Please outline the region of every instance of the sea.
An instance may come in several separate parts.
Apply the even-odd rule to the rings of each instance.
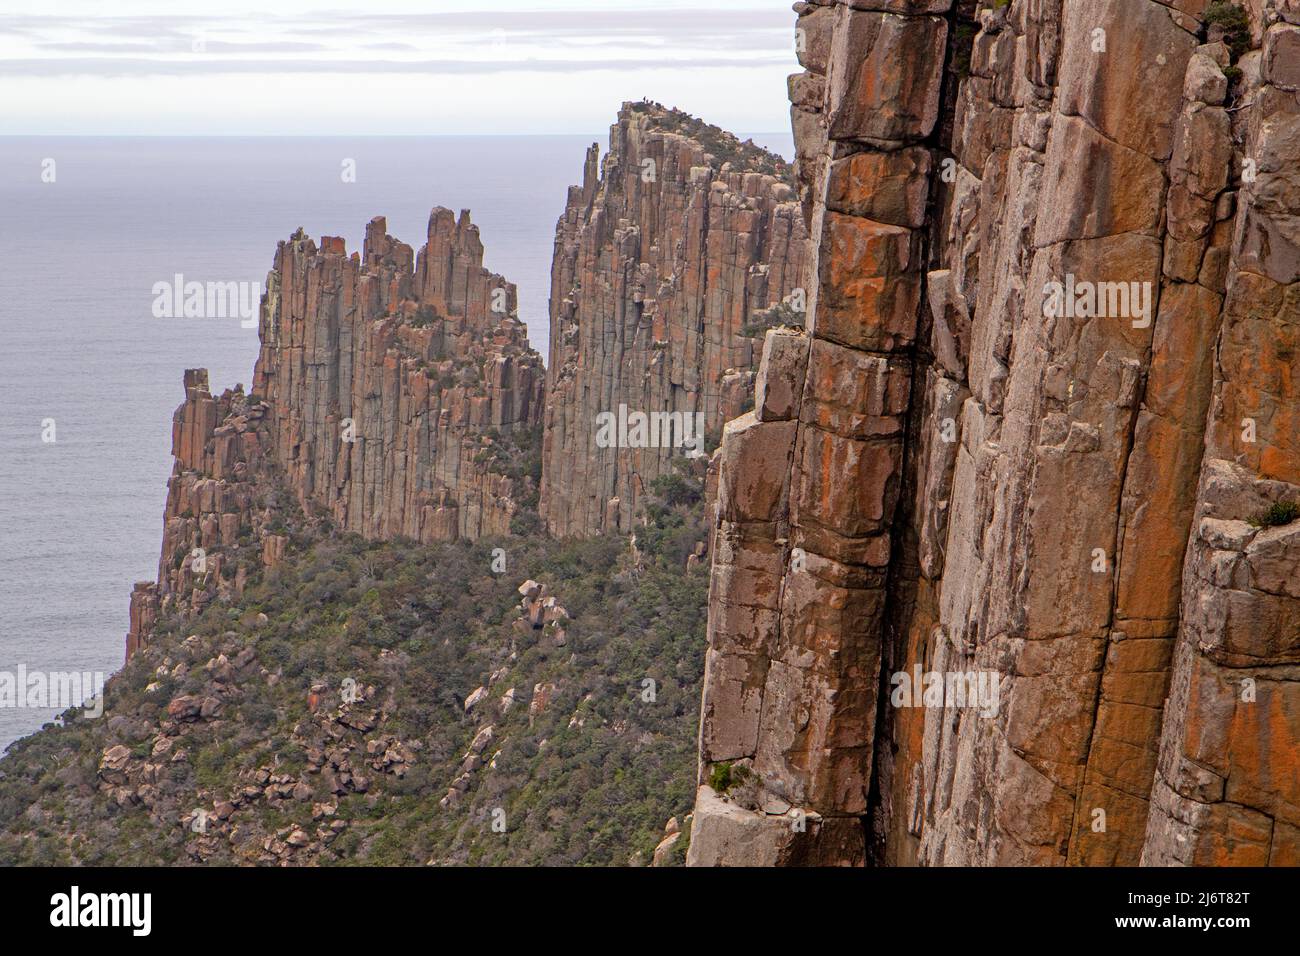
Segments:
[[[349,252],[360,247],[365,225],[375,215],[387,216],[388,232],[418,250],[433,206],[470,210],[485,247],[485,265],[519,286],[520,313],[534,348],[547,356],[549,281],[555,227],[570,185],[580,182],[586,148],[595,141],[607,146],[606,132],[589,136],[137,138],[0,137],[0,750],[53,720],[68,702],[28,700],[23,686],[6,696],[4,681],[63,674],[109,675],[122,666],[132,583],[156,578],[171,452],[171,415],[183,397],[182,370],[205,366],[214,391],[250,382],[258,348],[256,324],[229,318],[158,318],[154,307],[158,283],[254,283],[264,286],[277,243],[302,226],[311,237],[343,236]],[[753,134],[753,140],[790,158],[793,151],[789,133]]]

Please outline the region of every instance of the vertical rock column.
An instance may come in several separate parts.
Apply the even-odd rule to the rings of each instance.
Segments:
[[[196,614],[217,596],[237,596],[242,590],[249,570],[236,553],[266,529],[268,522],[257,500],[269,485],[270,465],[265,453],[268,436],[264,429],[267,406],[251,402],[240,390],[228,390],[218,398],[209,393],[206,369],[189,369],[184,374],[185,399],[173,417],[173,473],[169,480],[158,581],[137,583],[131,597],[127,658],[146,642],[160,611]]]
[[[1226,255],[1230,245],[1233,194],[1226,190],[1232,162],[1232,142],[1226,109],[1228,49],[1218,43],[1199,47],[1187,62],[1168,164],[1162,268],[1149,363],[1125,470],[1115,565],[1113,608],[1083,783],[1076,802],[1068,862],[1083,865],[1135,865],[1139,862],[1173,643],[1178,627],[1183,559],[1191,527],[1211,389],[1214,344],[1221,322]]]
[[[1243,57],[1235,105],[1228,107],[1230,53],[1184,5],[1082,0],[980,9],[953,118],[953,176],[943,178],[944,220],[929,288],[928,389],[912,410],[921,417],[904,548],[891,564],[889,671],[997,675],[998,703],[988,714],[949,700],[910,709],[883,707],[871,834],[883,863],[1132,865],[1138,862],[1258,862],[1287,857],[1297,735],[1277,581],[1256,585],[1231,555],[1253,547],[1253,530],[1221,524],[1288,497],[1295,472],[1286,432],[1294,302],[1276,285],[1295,281],[1284,212],[1294,191],[1278,157],[1289,150],[1295,92],[1254,88],[1271,59],[1266,50]],[[1263,186],[1252,206],[1235,214],[1233,143],[1256,134]],[[1223,470],[1248,453],[1225,424],[1251,415],[1271,423],[1257,447],[1261,484]],[[1266,675],[1272,708],[1231,707],[1231,682]],[[1245,658],[1208,650],[1233,623],[1253,652]],[[1258,261],[1238,266],[1233,231],[1257,237]],[[1070,287],[1071,312],[1047,307],[1051,285]],[[945,454],[944,423],[956,424],[955,463]],[[1219,394],[1241,396],[1230,413]]]
[[[760,367],[755,411],[727,425],[723,440],[701,731],[701,771],[689,860],[693,864],[861,864],[880,681],[880,654],[893,521],[900,491],[915,345],[925,272],[923,230],[931,157],[923,143],[935,128],[947,37],[946,2],[801,4],[801,57],[810,72],[792,79],[802,181],[811,202],[812,252],[808,333],[768,332]]]
[[[628,103],[621,110],[602,165],[596,145],[587,154],[582,185],[572,187],[557,227],[552,273],[551,328],[541,510],[549,530],[558,537],[631,529],[640,496],[686,452],[682,447],[602,447],[597,441],[599,414],[676,413],[701,416],[706,434],[717,436],[725,421],[741,413],[750,400],[760,334],[748,328],[780,305],[802,281],[806,229],[782,160],[690,117],[652,103]]]
[[[965,398],[955,419],[958,438],[947,509],[940,578],[925,567],[901,669],[986,676],[998,684],[997,704],[986,711],[945,699],[899,719],[894,779],[882,782],[880,810],[891,812],[889,861],[945,865],[998,864],[1040,865],[1132,859],[1140,840],[1144,800],[1175,612],[1152,598],[1160,591],[1174,592],[1188,517],[1166,504],[1184,494],[1196,457],[1204,364],[1182,323],[1164,309],[1164,228],[1177,143],[1188,66],[1197,45],[1198,21],[1156,2],[1078,1],[981,9],[954,115],[953,170],[939,270],[931,274],[935,358],[943,356],[939,315],[970,316]],[[1192,288],[1184,301],[1205,297],[1210,312],[1197,316],[1198,329],[1213,329],[1217,311],[1212,289]],[[1109,828],[1093,837],[1094,808],[1107,811]],[[1146,574],[1146,587],[1122,591],[1117,582]],[[918,514],[936,508],[936,500],[918,500]]]
[[[506,533],[522,499],[532,493],[526,482],[491,470],[496,446],[517,436],[527,441],[540,422],[544,375],[539,356],[529,348],[523,324],[516,318],[516,287],[482,267],[483,246],[468,214],[437,208],[431,213],[426,244],[415,257],[411,247],[388,236],[382,217],[370,222],[362,254],[347,255],[341,238],[323,237],[320,247],[300,233],[279,245],[262,307],[261,346],[253,390],[270,401],[276,458],[302,503],[325,509],[341,527],[376,539],[402,535],[424,542]]]
[[[132,596],[128,656],[144,642],[160,609],[197,613],[217,595],[242,589],[250,567],[276,565],[286,554],[288,536],[271,530],[290,508],[275,499],[283,488],[304,507],[310,524],[327,515],[338,527],[374,538],[405,536],[424,542],[509,533],[512,518],[537,490],[531,475],[509,475],[539,439],[545,370],[516,315],[516,287],[482,266],[483,246],[469,216],[437,207],[430,216],[427,243],[418,255],[388,235],[383,217],[368,223],[363,251],[348,256],[342,238],[324,236],[319,247],[300,230],[279,245],[261,305],[260,350],[251,395],[229,390],[218,399],[209,393],[206,370],[189,370],[185,377],[185,401],[176,412],[173,430],[174,467],[169,490],[158,582],[137,585]]]
[[[1294,217],[1300,205],[1300,10],[1286,5],[1252,4],[1255,50],[1241,58],[1243,107],[1233,119],[1243,145],[1238,161],[1242,170],[1230,255],[1216,257],[1220,275],[1227,270],[1223,325],[1214,350],[1214,374],[1205,448],[1182,584],[1182,618],[1141,860],[1146,865],[1300,865],[1300,520],[1263,528],[1247,521],[1280,502],[1300,502],[1300,234]],[[1203,270],[1217,263],[1207,257]]]

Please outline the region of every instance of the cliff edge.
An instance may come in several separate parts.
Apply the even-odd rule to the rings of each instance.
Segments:
[[[642,101],[624,104],[610,133],[609,151],[601,162],[597,144],[588,151],[582,185],[572,187],[557,228],[552,269],[551,322],[540,512],[549,530],[557,536],[594,534],[606,530],[631,530],[639,502],[656,478],[670,471],[671,460],[689,452],[702,459],[709,439],[715,442],[724,422],[749,407],[763,328],[787,319],[803,323],[801,291],[806,232],[794,191],[792,170],[781,158],[679,111]],[[642,441],[604,440],[599,416],[613,416],[620,422],[639,414],[674,415],[686,433],[655,430]]]
[[[300,509],[304,521],[374,539],[408,538],[423,543],[508,534],[516,514],[535,507],[538,477],[531,466],[540,443],[544,369],[518,318],[515,286],[482,266],[483,245],[469,215],[435,207],[430,217],[426,244],[418,254],[388,235],[382,216],[368,223],[363,250],[347,254],[342,238],[323,237],[319,247],[300,230],[278,246],[261,307],[259,331],[261,346],[250,395],[235,389],[218,398],[209,394],[206,370],[185,372],[185,400],[173,417],[173,453],[158,582],[138,584],[132,596],[128,657],[138,648],[159,612],[179,603],[194,615],[218,595],[239,596],[252,566],[274,567],[285,554],[287,515]]]
[[[932,0],[819,0],[796,4],[802,73],[790,78],[801,190],[811,225],[808,332],[768,332],[753,412],[729,424],[723,437],[700,744],[701,770],[689,860],[697,864],[1101,864],[1294,865],[1300,858],[1300,592],[1295,588],[1300,490],[1300,239],[1293,216],[1300,203],[1300,8],[1290,2],[1219,3],[1088,0],[978,4]]]

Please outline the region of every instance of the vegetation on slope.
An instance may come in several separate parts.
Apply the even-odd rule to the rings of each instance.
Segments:
[[[150,644],[107,684],[105,716],[91,720],[69,710],[60,725],[18,741],[0,763],[0,860],[21,863],[620,864],[648,861],[668,817],[688,812],[692,801],[698,700],[703,658],[707,570],[686,567],[687,556],[705,536],[698,479],[682,474],[661,482],[634,550],[615,536],[571,543],[532,538],[432,546],[331,536],[301,543],[282,565],[251,582],[239,600],[214,603],[193,620],[160,620]],[[562,626],[534,629],[521,613],[519,585],[530,578],[545,585],[569,616]],[[464,774],[467,786],[449,801],[449,787]],[[486,689],[467,714],[465,703],[478,688]],[[488,726],[491,740],[474,753]]]

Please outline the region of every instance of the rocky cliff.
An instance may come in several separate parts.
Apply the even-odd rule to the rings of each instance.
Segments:
[[[516,287],[482,267],[483,246],[469,216],[437,207],[430,216],[427,241],[418,254],[386,234],[384,218],[367,225],[363,251],[348,255],[341,238],[324,237],[319,247],[300,230],[278,246],[262,303],[259,330],[261,341],[252,394],[229,390],[219,398],[209,395],[206,370],[190,370],[185,377],[185,400],[173,417],[173,454],[158,582],[138,584],[132,596],[128,658],[141,643],[159,613],[179,604],[193,615],[218,595],[239,595],[253,566],[274,566],[285,553],[288,517],[300,508],[305,519],[379,540],[402,536],[424,543],[506,534],[519,510],[536,502],[536,479],[527,463],[538,445],[544,376],[540,356],[528,347],[525,327],[516,316]]]
[[[402,535],[423,542],[506,533],[521,492],[520,483],[493,471],[495,447],[533,429],[540,420],[543,373],[540,357],[529,348],[525,328],[517,318],[516,287],[482,267],[483,246],[469,216],[438,208],[431,213],[426,244],[414,258],[410,247],[387,235],[382,217],[370,222],[361,255],[346,256],[341,240],[326,238],[319,249],[301,233],[279,247],[263,304],[260,330],[262,347],[254,377],[254,391],[269,402],[274,455],[302,502],[323,505],[339,527],[374,538]]]
[[[1300,508],[1300,237],[1294,214],[1300,206],[1300,6],[1290,0],[1248,0],[1243,9],[1202,0],[1017,0],[981,4],[946,0],[815,0],[795,5],[802,73],[790,79],[799,182],[811,229],[808,330],[767,333],[753,411],[728,424],[722,441],[700,746],[701,774],[688,861],[697,864],[1292,864],[1300,862]]]
[[[191,369],[184,373],[185,399],[173,416],[173,473],[168,483],[158,581],[137,583],[131,596],[126,652],[128,660],[147,642],[160,613],[176,611],[197,615],[215,599],[237,597],[243,592],[250,570],[259,565],[274,566],[283,552],[286,541],[284,519],[275,513],[274,466],[268,456],[267,405],[251,401],[240,389],[228,390],[218,398],[210,394],[206,369]]]
[[[806,234],[788,165],[775,156],[682,113],[650,103],[624,104],[602,163],[597,144],[588,153],[581,186],[572,187],[557,229],[552,273],[550,347],[541,508],[546,525],[556,535],[586,535],[609,529],[630,530],[639,499],[676,456],[704,452],[705,437],[694,433],[697,421],[715,441],[723,423],[748,407],[763,327],[787,320],[802,323],[801,279]],[[684,415],[685,445],[655,426],[642,441],[603,440],[598,416],[628,417],[661,413]]]
[[[514,287],[482,268],[482,247],[468,218],[437,209],[420,255],[386,235],[382,218],[369,223],[363,252],[349,256],[338,238],[314,243],[299,232],[279,246],[261,313],[261,350],[251,394],[239,387],[214,397],[204,369],[185,372],[185,399],[173,418],[174,470],[169,482],[159,576],[133,592],[127,664],[105,684],[101,719],[71,707],[59,723],[18,742],[0,760],[0,859],[22,863],[216,865],[576,865],[680,862],[685,848],[658,851],[663,819],[690,809],[706,602],[704,483],[691,474],[643,498],[638,542],[616,533],[558,540],[541,533],[535,508],[541,449],[542,368],[514,314]]]
[[[544,369],[516,316],[516,287],[483,267],[483,245],[468,215],[437,208],[430,217],[426,243],[419,253],[388,235],[382,217],[369,222],[362,251],[348,254],[340,238],[324,237],[318,246],[300,230],[278,247],[261,306],[259,356],[250,393],[209,394],[204,370],[186,373],[186,400],[174,415],[174,453],[158,582],[139,584],[132,597],[128,657],[160,614],[178,602],[195,614],[215,597],[241,593],[251,567],[275,565],[287,547],[285,490],[306,519],[376,539],[406,537],[425,543],[532,530],[531,514],[537,507],[557,536],[630,528],[633,511],[674,459],[702,458],[707,438],[751,403],[756,350],[764,327],[786,321],[802,323],[802,274],[806,231],[792,187],[793,170],[778,157],[679,111],[639,102],[623,106],[602,170],[596,145],[588,154],[583,186],[572,188],[557,231],[552,298],[552,359],[543,445]],[[597,441],[597,415],[662,414],[639,445],[616,426],[612,445]]]

